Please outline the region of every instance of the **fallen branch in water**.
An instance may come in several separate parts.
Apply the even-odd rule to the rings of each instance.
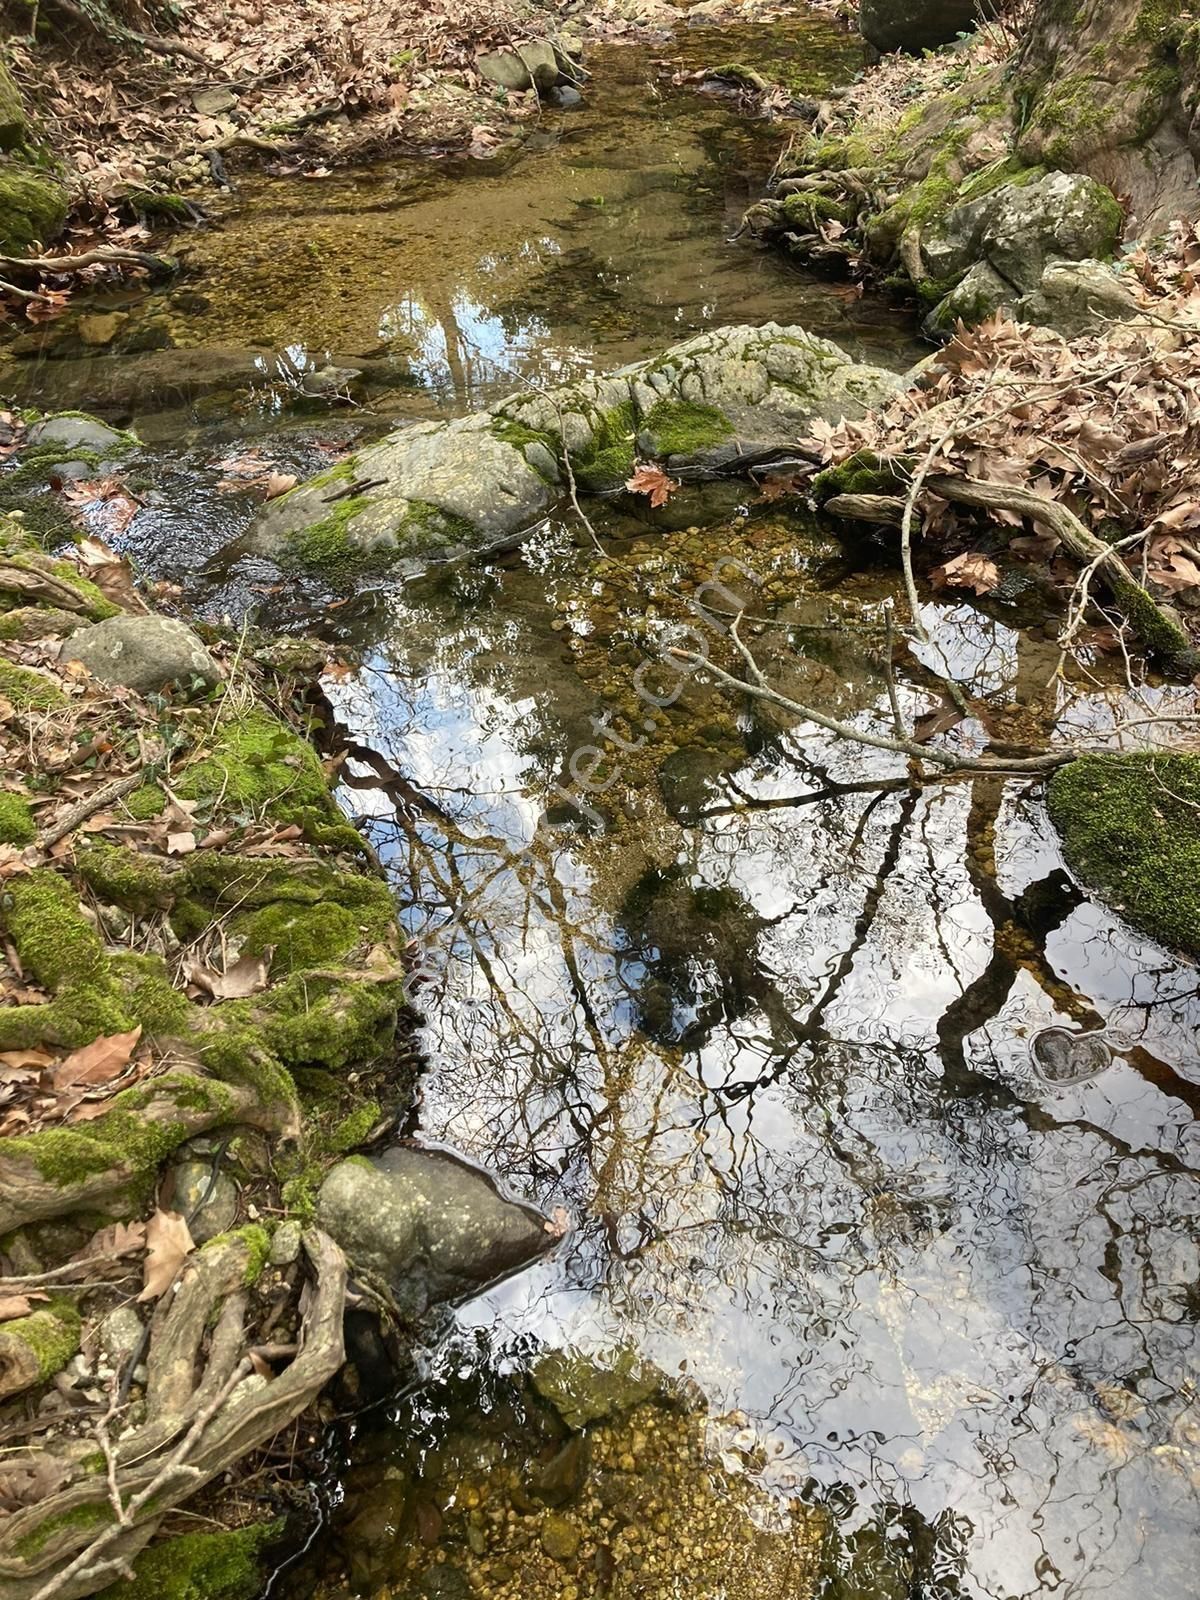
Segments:
[[[938,475],[925,478],[925,487],[943,499],[987,510],[1005,510],[1028,518],[1055,533],[1070,556],[1099,572],[1125,617],[1150,652],[1174,670],[1190,673],[1200,670],[1200,654],[1179,622],[1155,601],[1144,586],[1138,582],[1115,547],[1098,538],[1064,504],[1029,489],[953,475]],[[889,525],[901,525],[906,501],[891,495],[839,494],[826,501],[822,509],[833,515]]]
[[[738,678],[698,653],[671,646],[666,652],[669,657],[703,668],[709,676],[722,686],[745,693],[776,706],[805,721],[811,722],[847,741],[906,756],[917,762],[929,762],[947,771],[969,774],[987,773],[995,775],[1046,774],[1077,758],[1083,752],[1076,747],[1047,750],[1030,757],[968,756],[898,734],[894,736],[873,733],[830,717],[771,688],[752,654],[739,637],[736,622],[730,633],[747,665],[749,679]]]

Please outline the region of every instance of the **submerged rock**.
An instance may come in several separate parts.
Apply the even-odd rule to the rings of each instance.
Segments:
[[[541,1255],[552,1243],[543,1215],[531,1206],[504,1196],[486,1174],[447,1152],[399,1146],[374,1159],[354,1156],[332,1168],[321,1187],[317,1221],[346,1252],[354,1268],[375,1274],[388,1284],[403,1312],[420,1316],[431,1304],[463,1298]]]
[[[624,484],[638,458],[662,458],[669,467],[712,467],[789,443],[811,419],[857,418],[899,385],[894,373],[855,362],[837,346],[798,327],[734,326],[699,335],[653,359],[544,392],[515,394],[488,410],[453,422],[412,424],[267,505],[251,534],[251,546],[281,563],[334,576],[387,569],[408,576],[439,559],[496,548],[520,538],[565,493],[566,456],[578,485],[586,491],[614,490]]]
[[[547,1353],[531,1368],[530,1379],[537,1393],[553,1407],[567,1427],[576,1432],[597,1421],[610,1418],[659,1394],[664,1387],[664,1375],[629,1348],[623,1348],[603,1356],[558,1350]]]
[[[152,615],[123,615],[81,629],[62,645],[61,659],[81,662],[102,682],[127,687],[141,693],[155,692],[170,684],[189,690],[197,680],[207,688],[221,682],[222,672],[197,635],[181,621]]]
[[[103,455],[127,449],[131,441],[130,436],[93,417],[80,413],[67,413],[49,417],[33,425],[27,433],[27,444],[32,447],[51,445],[57,446],[66,454],[83,450]]]

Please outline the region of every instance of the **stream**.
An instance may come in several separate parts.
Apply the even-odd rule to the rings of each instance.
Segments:
[[[670,87],[654,55],[681,69],[737,58],[812,95],[857,70],[853,39],[818,17],[752,30],[688,28],[665,52],[612,45],[592,50],[583,106],[544,114],[519,155],[316,180],[247,178],[210,227],[187,238],[184,283],[86,307],[116,333],[98,347],[69,322],[24,334],[6,356],[4,386],[43,406],[86,405],[136,428],[154,452],[144,509],[116,541],[153,576],[181,585],[191,611],[321,635],[363,653],[363,666],[324,685],[343,725],[405,776],[403,799],[352,760],[341,797],[383,857],[424,960],[424,1077],[408,1134],[462,1151],[571,1227],[556,1251],[431,1326],[411,1380],[395,1399],[331,1430],[312,1532],[275,1574],[269,1593],[430,1600],[688,1596],[690,1600],[1190,1599],[1200,1556],[1198,986],[1194,967],[1140,937],[1071,881],[1036,784],[992,779],[908,787],[899,763],[691,679],[641,676],[647,618],[721,633],[735,604],[784,691],[828,715],[886,732],[890,716],[882,653],[889,606],[907,616],[901,576],[874,547],[849,552],[799,512],[735,485],[684,490],[656,512],[619,499],[596,507],[597,552],[572,520],[551,519],[516,553],[344,598],[288,582],[238,547],[255,502],[218,489],[221,458],[246,449],[307,472],[335,445],[410,418],[464,413],[514,388],[610,368],[721,322],[795,321],[900,370],[922,354],[903,313],[729,240],[787,136],[718,99]],[[897,698],[908,720],[936,706],[948,678],[995,718],[954,730],[965,741],[1109,728],[1128,694],[1112,658],[1096,654],[1062,673],[1043,595],[922,596],[927,642],[896,651]],[[577,1394],[610,1377],[589,1458],[550,1422],[526,1376],[546,1351],[566,1352]],[[1109,1062],[1076,1082],[1038,1072],[1031,1042],[1049,1026],[1105,1033]],[[621,742],[586,810],[566,803],[580,759],[614,730]],[[353,409],[306,399],[304,376],[331,364],[360,371]]]

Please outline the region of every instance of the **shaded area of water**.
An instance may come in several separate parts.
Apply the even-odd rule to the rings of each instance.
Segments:
[[[546,1347],[596,1353],[631,1347],[667,1374],[686,1373],[744,1442],[711,1466],[719,1496],[747,1475],[783,1517],[823,1506],[834,1528],[818,1593],[862,1596],[1128,1596],[1145,1586],[1164,1600],[1193,1593],[1200,1441],[1195,1399],[1200,1272],[1193,1222],[1200,1200],[1197,974],[1084,897],[1068,877],[1034,785],[990,780],[909,789],[896,761],[692,684],[660,712],[632,692],[649,631],[684,618],[719,549],[745,564],[725,580],[754,613],[777,621],[753,640],[775,683],[825,713],[886,732],[890,714],[880,663],[882,603],[899,588],[888,571],[848,572],[836,548],[796,524],[737,516],[723,528],[617,540],[602,563],[547,539],[506,572],[449,578],[400,599],[364,674],[332,690],[346,722],[409,780],[407,799],[352,789],[431,959],[425,1040],[431,1056],[416,1131],[461,1146],[545,1206],[566,1205],[577,1226],[556,1256],[457,1312],[456,1333],[429,1354],[430,1383],[359,1437],[338,1532],[391,1473],[409,1485],[389,1572],[393,1596],[427,1595],[433,1561],[479,1595],[556,1593],[538,1534],[547,1514],[508,1484],[513,1452],[536,1460],[545,1438],[486,1420],[521,1403],[521,1375]],[[939,702],[934,673],[952,676],[997,737],[1008,727],[1105,726],[1114,700],[1094,677],[1055,683],[1056,647],[1013,608],[928,603],[929,648],[901,654],[898,695],[906,718]],[[730,1547],[722,1580],[684,1591],[591,1553],[624,1549],[589,1480],[572,1509],[584,1529],[584,1555],[549,1568],[580,1594],[808,1594],[811,1580],[755,1578]],[[1046,1025],[1106,1029],[1114,1061],[1090,1082],[1051,1087],[1035,1071],[1030,1040]],[[597,737],[595,718],[623,740],[583,813],[567,799]],[[302,1571],[296,1593],[334,1571],[356,1544],[345,1532]],[[484,1481],[500,1514],[471,1536],[461,1494]],[[437,1538],[423,1538],[413,1505],[425,1498],[438,1507]]]

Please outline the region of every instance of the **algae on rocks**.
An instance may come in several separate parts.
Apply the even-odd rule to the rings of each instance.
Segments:
[[[18,87],[4,60],[0,57],[0,254],[22,254],[32,246],[50,244],[61,232],[67,217],[67,192],[47,149],[36,133]]]
[[[669,468],[716,469],[789,442],[809,420],[857,418],[894,389],[899,379],[883,369],[855,362],[835,345],[798,327],[735,326],[702,333],[656,358],[544,392],[513,395],[484,412],[450,422],[410,425],[268,504],[251,534],[254,547],[286,566],[314,569],[333,581],[369,570],[410,576],[436,560],[493,549],[520,538],[567,493],[569,477],[589,493],[619,490],[639,459],[660,458]]]

